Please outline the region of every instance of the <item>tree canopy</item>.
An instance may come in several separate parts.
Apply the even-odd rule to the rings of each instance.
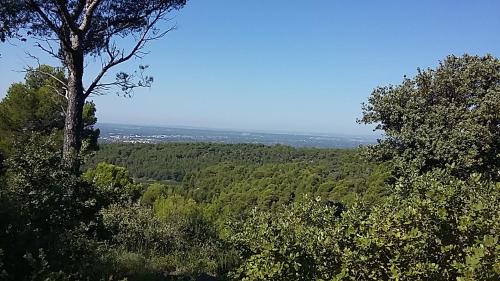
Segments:
[[[414,173],[421,174],[436,168],[448,169],[455,176],[466,178],[473,173],[482,173],[494,179],[500,179],[500,60],[490,55],[483,57],[465,55],[461,57],[449,56],[435,69],[419,70],[415,78],[405,78],[402,84],[376,88],[363,108],[363,116],[360,122],[368,124],[377,124],[375,129],[384,131],[385,137],[378,145],[372,147],[372,155],[385,160],[391,159],[401,173],[409,174]]]
[[[74,35],[83,35],[81,50],[85,54],[97,55],[108,52],[109,43],[117,37],[127,36],[133,33],[139,33],[145,28],[153,28],[157,21],[162,20],[166,13],[174,9],[182,8],[187,0],[140,0],[136,1],[126,0],[67,0],[63,1],[51,0],[46,1],[32,0],[2,0],[0,11],[2,25],[0,31],[0,39],[4,40],[9,37],[16,37],[25,38],[30,36],[49,37],[59,40],[62,48],[73,49],[78,42],[72,41]],[[143,40],[150,40],[146,36]]]
[[[64,125],[65,111],[67,101],[64,96],[60,95],[61,87],[57,80],[66,80],[62,69],[44,65],[39,68],[27,71],[24,82],[12,84],[8,90],[5,98],[0,101],[0,148],[8,152],[12,146],[14,141],[21,141],[35,132],[44,135],[48,135],[52,133],[58,134],[62,137]],[[83,118],[84,124],[83,130],[80,134],[85,144],[85,150],[93,150],[97,149],[97,139],[99,135],[99,130],[94,127],[97,121],[95,114],[96,110],[94,102],[86,102],[84,106]]]

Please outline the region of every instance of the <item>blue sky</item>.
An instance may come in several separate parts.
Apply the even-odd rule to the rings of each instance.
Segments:
[[[150,64],[149,73],[155,77],[153,88],[137,91],[133,98],[118,97],[114,94],[92,98],[97,105],[99,121],[132,124],[171,125],[249,130],[366,134],[371,133],[371,127],[356,125],[355,120],[361,116],[361,103],[366,100],[375,86],[401,83],[403,75],[413,76],[418,68],[434,67],[448,54],[491,54],[500,57],[500,1],[494,0],[461,1],[457,0],[439,1],[320,1],[276,0],[268,1],[192,0],[170,21],[178,26],[177,30],[148,46],[150,53],[143,61],[132,61],[121,68],[129,69],[141,64]],[[0,96],[4,96],[8,86],[13,82],[22,80],[23,74],[15,71],[30,63],[23,51],[27,50],[37,53],[27,44],[0,44]],[[96,70],[96,65],[90,62],[87,78]],[[53,63],[42,56],[42,62]]]

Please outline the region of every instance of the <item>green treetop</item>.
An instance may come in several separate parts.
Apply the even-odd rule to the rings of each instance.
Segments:
[[[65,81],[64,71],[62,69],[44,65],[27,72],[25,77],[25,81],[21,83],[15,83],[9,88],[5,97],[0,103],[0,148],[8,152],[12,147],[14,140],[20,141],[29,136],[30,133],[35,132],[45,135],[56,133],[60,135],[62,140],[62,131],[64,127],[65,111],[67,100],[58,80]],[[97,149],[97,139],[99,135],[99,130],[93,128],[97,121],[95,114],[96,110],[94,102],[86,102],[84,109],[84,129],[81,133],[84,140],[84,147],[93,150]]]
[[[372,147],[372,155],[385,159],[392,159],[401,174],[422,174],[434,168],[448,169],[455,176],[466,178],[473,173],[483,173],[494,179],[500,179],[500,60],[489,55],[482,57],[465,55],[461,57],[449,56],[435,69],[419,70],[415,78],[405,78],[401,85],[380,87],[374,90],[367,103],[363,107],[363,118],[358,122],[368,124],[377,124],[376,129],[385,131],[385,139],[381,140],[378,145]]]

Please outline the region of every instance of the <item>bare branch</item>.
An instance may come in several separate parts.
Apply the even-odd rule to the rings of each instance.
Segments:
[[[147,54],[140,52],[147,42],[158,39],[164,36],[169,32],[175,29],[175,26],[174,26],[159,34],[155,34],[157,30],[154,28],[155,24],[165,15],[160,11],[153,19],[144,29],[142,33],[139,37],[134,47],[125,55],[125,52],[122,50],[121,52],[117,51],[115,45],[109,41],[112,40],[108,37],[106,46],[106,50],[110,58],[107,64],[104,66],[85,92],[85,98],[89,96],[96,87],[100,84],[99,82],[110,69],[115,66],[122,63],[127,61],[133,57],[141,57],[141,54]],[[119,52],[122,55],[118,55]]]
[[[66,92],[68,88],[67,83],[58,77],[51,73],[41,70],[41,65],[38,57],[37,57],[33,55],[28,52],[25,52],[26,55],[37,62],[37,68],[34,68],[30,66],[25,67],[25,68],[22,72],[26,73],[31,72],[36,72],[48,76],[56,81],[61,84],[62,88]],[[66,98],[68,98],[66,94],[61,95]]]
[[[60,109],[63,113],[65,116],[66,114],[66,109],[63,103],[61,103],[57,100],[55,96],[51,96],[52,100],[57,104],[59,105]],[[66,99],[67,101],[67,96],[63,93],[57,88],[51,85],[48,85],[56,94]]]
[[[150,87],[153,81],[152,77],[144,75],[144,71],[149,67],[140,65],[139,68],[139,72],[135,70],[134,75],[123,72],[117,74],[114,82],[96,84],[92,93],[94,95],[101,95],[107,91],[109,91],[112,87],[116,86],[120,87],[125,96],[131,97],[135,88],[144,87]]]
[[[37,47],[43,51],[47,53],[53,57],[60,60],[61,58],[59,54],[55,51],[50,43],[46,38],[45,40],[41,40],[46,42],[47,47],[46,47],[39,43],[41,42],[36,42],[35,45]]]

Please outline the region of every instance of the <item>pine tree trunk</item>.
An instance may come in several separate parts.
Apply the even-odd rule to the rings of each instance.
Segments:
[[[79,168],[79,153],[81,146],[81,133],[83,129],[83,122],[82,118],[85,99],[82,78],[83,80],[83,53],[79,52],[73,52],[67,55],[66,61],[68,70],[68,82],[67,96],[68,100],[65,119],[64,131],[63,154],[63,164],[65,168],[74,172],[78,172]]]

